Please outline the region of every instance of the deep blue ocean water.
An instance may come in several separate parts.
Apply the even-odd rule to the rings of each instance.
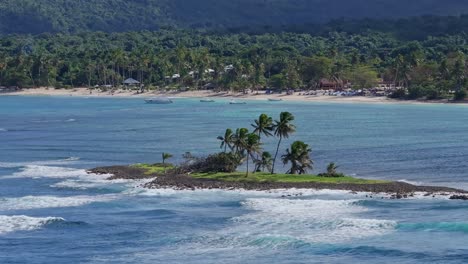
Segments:
[[[162,151],[174,154],[173,162],[182,161],[181,155],[188,150],[195,155],[203,155],[220,149],[216,137],[223,134],[225,128],[250,127],[251,121],[263,112],[276,117],[281,111],[291,111],[296,117],[297,132],[283,146],[299,138],[312,146],[316,172],[323,171],[327,162],[336,161],[343,172],[360,177],[409,181],[420,184],[434,184],[468,189],[468,106],[440,105],[301,103],[249,101],[247,105],[228,105],[226,101],[202,103],[195,99],[176,99],[173,105],[146,105],[141,99],[56,97],[24,97],[2,96],[0,100],[0,263],[468,263],[468,202],[420,196],[407,200],[392,200],[334,191],[307,191],[301,190],[266,192],[145,190],[139,186],[144,182],[119,181],[107,182],[100,176],[86,174],[85,169],[97,166],[141,162],[159,162]],[[272,151],[275,143],[271,138],[264,147]],[[281,197],[298,192],[301,196]]]

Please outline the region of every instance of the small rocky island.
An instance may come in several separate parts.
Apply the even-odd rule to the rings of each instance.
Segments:
[[[296,131],[296,127],[293,123],[294,117],[290,112],[282,112],[277,120],[263,113],[250,125],[255,129],[251,132],[246,128],[226,129],[223,135],[218,137],[222,151],[205,157],[195,157],[188,153],[182,156],[185,161],[177,166],[165,162],[173,156],[168,153],[162,153],[162,163],[104,167],[93,169],[89,172],[96,174],[108,174],[113,175],[108,179],[153,179],[148,183],[144,184],[145,188],[171,188],[180,190],[185,189],[193,190],[198,189],[223,189],[230,190],[234,189],[255,190],[292,189],[343,190],[354,192],[363,192],[387,194],[392,198],[400,199],[410,197],[417,193],[423,193],[428,196],[443,195],[448,196],[452,199],[468,200],[468,191],[445,187],[427,186],[418,186],[406,183],[378,180],[369,180],[350,177],[338,172],[338,166],[333,162],[328,165],[325,172],[317,175],[307,174],[308,170],[312,170],[314,162],[311,157],[312,148],[302,141],[294,141],[282,155],[278,155],[283,140],[288,138]],[[278,141],[273,155],[263,149],[262,137],[276,137]],[[290,169],[284,174],[276,172],[275,167],[277,158],[281,159],[282,163]],[[239,172],[238,169],[241,165],[245,165],[245,172]]]
[[[261,173],[260,177],[245,177],[243,173],[217,174],[210,173],[182,174],[173,173],[173,171],[164,173],[164,168],[159,165],[136,164],[138,165],[99,167],[89,170],[89,173],[101,175],[110,175],[109,180],[121,179],[142,180],[140,179],[153,180],[143,185],[146,188],[154,189],[163,188],[169,188],[179,190],[214,189],[235,190],[233,189],[256,190],[263,191],[267,190],[284,189],[291,189],[342,190],[353,192],[367,192],[377,194],[386,194],[389,198],[399,199],[412,197],[416,193],[424,193],[425,196],[433,196],[437,195],[450,196],[450,199],[464,200],[468,200],[468,191],[448,187],[428,186],[418,186],[402,182],[371,180],[360,179],[348,177],[337,178],[333,179],[311,175],[303,175],[295,180],[291,180],[290,175],[282,174],[278,174],[274,175]],[[270,180],[265,179],[270,175]]]

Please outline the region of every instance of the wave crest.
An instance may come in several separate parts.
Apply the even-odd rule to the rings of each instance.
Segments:
[[[241,216],[233,218],[229,227],[216,234],[212,234],[211,239],[204,238],[203,244],[209,243],[209,246],[249,246],[273,248],[280,247],[299,247],[306,244],[315,243],[340,243],[370,237],[384,235],[394,231],[397,223],[391,220],[369,219],[363,218],[358,215],[365,212],[367,208],[357,205],[355,200],[325,200],[313,199],[307,200],[293,199],[251,198],[243,201],[242,206],[251,211]]]
[[[73,164],[80,160],[80,158],[78,157],[65,157],[67,158],[53,160],[43,161],[22,162],[0,162],[0,168],[16,168],[30,166],[37,166],[64,165]]]
[[[58,217],[31,217],[22,215],[14,216],[8,216],[0,215],[0,235],[17,231],[29,231],[41,228],[41,227],[55,223],[61,222],[65,222],[65,219]]]
[[[66,197],[44,196],[28,196],[16,198],[6,198],[0,199],[0,210],[23,210],[43,208],[75,207],[84,205],[96,202],[101,202],[108,201],[114,198],[113,196],[109,195],[103,195],[101,196],[78,196]]]
[[[402,223],[398,224],[397,228],[400,230],[405,231],[416,231],[439,232],[457,232],[468,233],[468,223],[464,222],[435,222],[431,223]]]

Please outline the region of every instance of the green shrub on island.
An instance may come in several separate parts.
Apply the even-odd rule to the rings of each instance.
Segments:
[[[222,153],[213,154],[208,156],[204,158],[198,158],[194,159],[192,164],[186,164],[177,169],[181,173],[220,173],[218,172],[227,173],[234,173],[241,164],[241,158],[237,154],[233,153],[228,153],[220,152]]]
[[[272,156],[269,152],[265,151],[264,151],[261,156],[254,161],[256,166],[254,172],[265,172],[265,170],[266,170],[271,173],[273,161]]]
[[[317,176],[321,177],[330,177],[334,178],[345,177],[345,175],[341,173],[337,172],[338,166],[333,161],[331,164],[330,162],[328,166],[327,167],[327,171],[326,173],[322,173]]]
[[[176,167],[172,164],[168,163],[162,164],[164,163],[156,163],[152,164],[135,164],[130,167],[132,167],[144,170],[146,175],[156,174],[160,174],[164,173],[165,174],[167,173],[167,169],[169,169],[169,171],[175,168]]]

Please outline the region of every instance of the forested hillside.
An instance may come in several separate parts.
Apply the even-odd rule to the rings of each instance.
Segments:
[[[294,33],[258,34],[219,34],[194,32],[183,30],[161,30],[157,32],[102,33],[85,33],[74,35],[63,34],[31,36],[12,36],[0,38],[0,86],[38,87],[43,86],[68,88],[101,85],[119,86],[126,78],[132,77],[145,84],[146,88],[171,88],[189,87],[197,90],[210,82],[220,89],[241,90],[247,88],[259,88],[270,87],[280,89],[296,88],[315,89],[323,78],[337,82],[350,81],[355,89],[374,87],[380,78],[405,88],[399,96],[413,99],[423,97],[434,99],[451,96],[450,91],[459,91],[462,98],[468,85],[468,36],[464,34],[440,37],[432,37],[419,41],[401,41],[391,35],[372,32],[365,34],[352,34],[331,32],[325,37]]]
[[[0,0],[0,33],[24,33],[63,32],[73,33],[87,31],[97,31],[116,32],[140,30],[155,30],[163,26],[181,27],[185,28],[192,27],[199,29],[260,28],[276,28],[298,26],[302,26],[302,29],[313,30],[312,26],[306,27],[302,25],[327,22],[337,18],[397,18],[427,14],[448,15],[457,15],[468,12],[468,2],[456,0],[349,0],[197,0],[80,0]]]

